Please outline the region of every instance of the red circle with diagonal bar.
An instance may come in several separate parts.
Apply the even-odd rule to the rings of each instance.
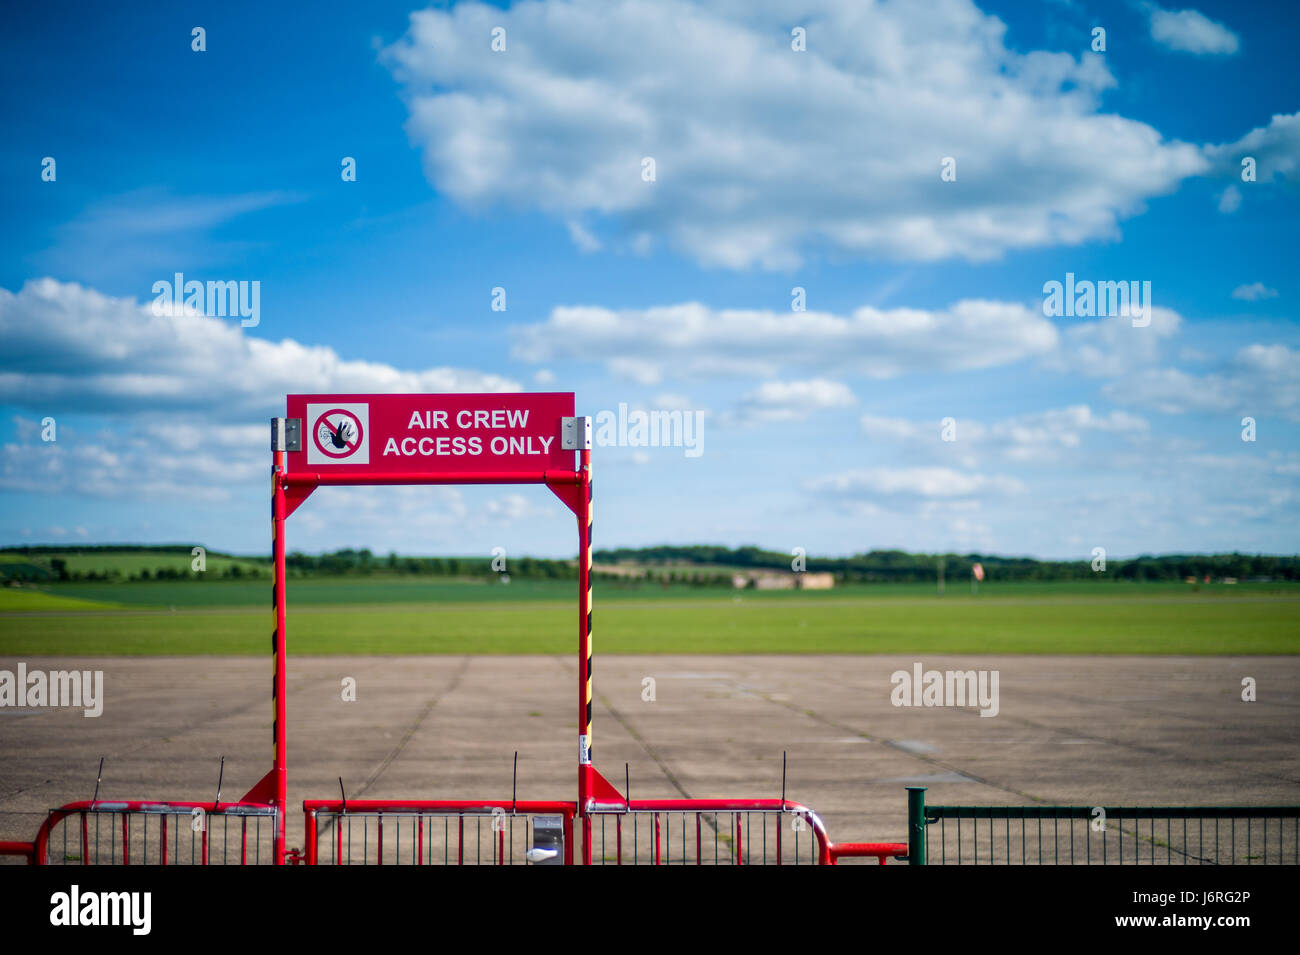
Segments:
[[[335,408],[321,414],[312,427],[312,439],[318,449],[325,455],[336,458],[348,457],[356,452],[364,438],[364,430],[359,419],[350,411],[340,408]],[[322,425],[327,429],[328,439],[323,443],[321,435]]]

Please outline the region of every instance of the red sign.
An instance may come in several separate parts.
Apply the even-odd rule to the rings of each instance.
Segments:
[[[561,419],[575,416],[573,393],[492,393],[488,394],[336,395],[288,395],[286,416],[302,420],[301,450],[288,453],[288,472],[343,471],[372,475],[417,473],[504,472],[533,472],[551,469],[574,470],[574,450],[562,450]]]

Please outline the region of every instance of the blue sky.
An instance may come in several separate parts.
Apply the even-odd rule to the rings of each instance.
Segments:
[[[185,541],[246,553],[265,550],[266,426],[288,391],[573,389],[581,413],[628,406],[705,411],[705,454],[688,458],[680,448],[597,448],[598,545],[715,542],[839,554],[886,546],[1085,558],[1099,545],[1112,554],[1233,550],[1295,553],[1300,512],[1300,342],[1295,319],[1300,107],[1294,4],[1014,2],[579,3],[316,5],[310,17],[270,14],[260,4],[172,4],[162,10],[55,4],[11,12],[0,65],[0,191],[6,227],[0,235],[0,544]],[[290,544],[309,551],[352,545],[414,553],[569,553],[568,513],[538,489],[321,490],[293,519]],[[259,325],[214,316],[150,314],[153,284],[178,272],[202,280],[260,282]],[[1079,279],[1151,282],[1152,318],[1044,316],[1043,284]],[[793,287],[806,289],[807,312],[791,311]],[[42,418],[57,420],[57,441],[41,440]],[[343,156],[356,159],[356,182],[339,176]],[[491,310],[493,288],[506,289],[507,310]],[[493,27],[505,29],[506,50],[491,50]],[[1257,176],[1242,182],[1240,161],[1250,156]]]

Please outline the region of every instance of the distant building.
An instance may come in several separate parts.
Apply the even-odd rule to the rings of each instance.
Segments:
[[[834,588],[834,574],[827,572],[811,573],[807,572],[799,573],[772,571],[735,572],[732,577],[733,588],[741,589],[776,590],[798,589],[821,590]]]
[[[817,573],[805,572],[797,576],[796,587],[800,589],[813,590],[832,589],[835,584],[835,579],[833,574],[829,572],[821,572]]]

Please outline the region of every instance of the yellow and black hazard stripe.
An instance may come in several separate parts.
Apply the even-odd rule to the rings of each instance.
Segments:
[[[590,479],[590,468],[588,464],[587,496],[588,498],[586,507],[587,521],[584,559],[587,578],[586,611],[586,690],[585,731],[587,747],[587,760],[591,761],[592,732],[593,678],[592,673],[593,655],[592,632],[592,531],[593,524],[592,487]]]

